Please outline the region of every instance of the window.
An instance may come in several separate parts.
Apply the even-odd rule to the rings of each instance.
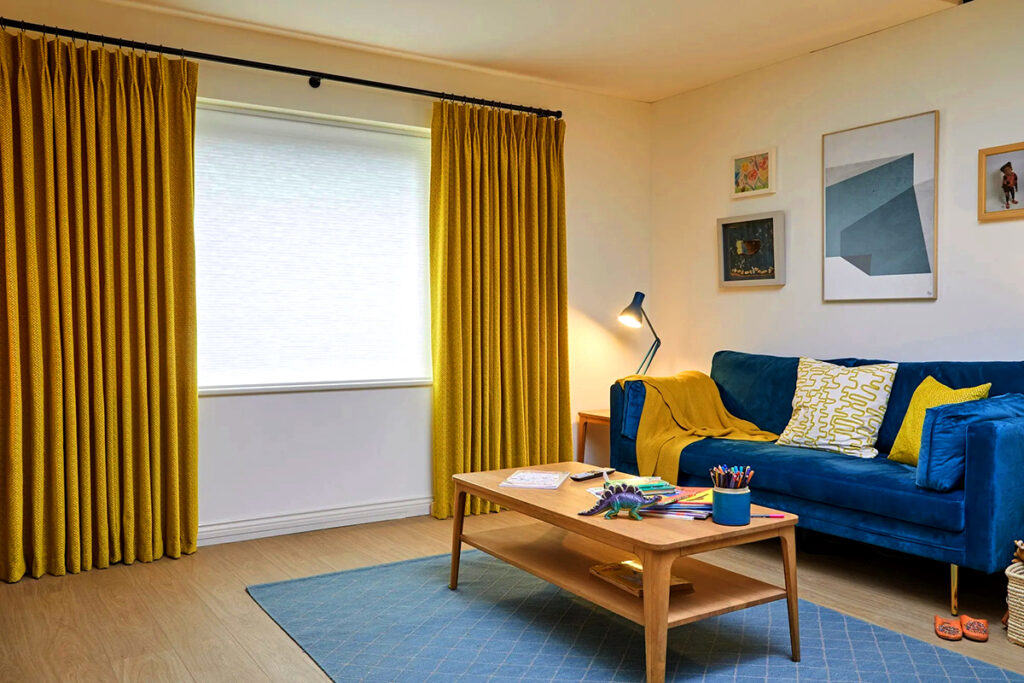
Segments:
[[[199,360],[199,385],[204,388],[421,381],[430,376],[427,256],[429,143],[426,132],[352,125],[331,118],[293,115],[205,104],[197,111],[195,215]]]

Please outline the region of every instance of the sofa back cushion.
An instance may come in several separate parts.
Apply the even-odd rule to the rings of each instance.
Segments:
[[[963,362],[941,361],[899,363],[885,417],[879,432],[877,446],[880,451],[890,452],[903,421],[914,392],[924,379],[929,376],[954,389],[977,386],[986,383],[992,384],[988,394],[990,398],[1009,393],[1024,393],[1024,361],[971,361]]]
[[[762,429],[779,434],[784,430],[791,417],[799,358],[753,354],[723,350],[715,353],[712,363],[711,376],[718,386],[725,408],[737,417],[751,421]],[[879,433],[877,449],[889,453],[905,416],[913,393],[923,380],[930,375],[940,382],[955,389],[991,383],[990,397],[1011,393],[1024,393],[1024,361],[929,361],[899,363],[886,411]],[[876,359],[842,358],[826,360],[831,363],[848,367],[887,362]]]
[[[753,354],[731,351],[719,351],[714,354],[710,376],[716,382],[725,408],[736,417],[752,422],[760,428],[780,435],[791,418],[799,358]]]

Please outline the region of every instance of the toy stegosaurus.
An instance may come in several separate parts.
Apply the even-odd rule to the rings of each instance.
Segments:
[[[612,485],[605,488],[595,506],[577,514],[588,516],[605,510],[605,519],[615,518],[621,510],[627,510],[631,519],[642,520],[640,511],[656,504],[661,500],[661,496],[646,497],[638,487],[631,485]]]

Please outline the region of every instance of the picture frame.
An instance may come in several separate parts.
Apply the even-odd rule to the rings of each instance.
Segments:
[[[1024,218],[1024,200],[1020,195],[1018,176],[1024,173],[1024,142],[1016,143],[981,149],[978,154],[978,220],[982,222],[1017,219]],[[1012,177],[1008,177],[1004,170],[1005,166],[1009,166]],[[1012,181],[1012,187],[1007,187]]]
[[[939,111],[935,110],[823,134],[822,139],[822,298],[823,302],[919,300],[937,299],[937,251]]]
[[[731,194],[731,199],[742,199],[772,194],[776,192],[777,182],[776,147],[769,147],[764,149],[732,156],[732,172],[733,182]]]
[[[717,226],[719,284],[724,287],[783,286],[786,282],[785,211],[773,211],[718,219]]]

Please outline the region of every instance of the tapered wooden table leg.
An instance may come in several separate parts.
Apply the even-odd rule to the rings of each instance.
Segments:
[[[785,578],[785,584],[787,595],[788,614],[790,635],[791,639],[792,661],[800,662],[799,622],[798,607],[797,572],[795,534],[794,527],[790,526],[780,530],[780,536]]]
[[[584,462],[585,456],[585,449],[587,429],[588,422],[586,418],[580,415],[578,419],[577,438],[577,443],[576,462]]]
[[[452,534],[452,545],[451,568],[449,588],[453,591],[457,588],[465,512],[466,498],[466,492],[456,482],[454,500]]]
[[[640,556],[643,567],[643,600],[647,679],[647,683],[663,683],[665,679],[670,581],[671,570],[674,558],[679,553],[651,552]]]

